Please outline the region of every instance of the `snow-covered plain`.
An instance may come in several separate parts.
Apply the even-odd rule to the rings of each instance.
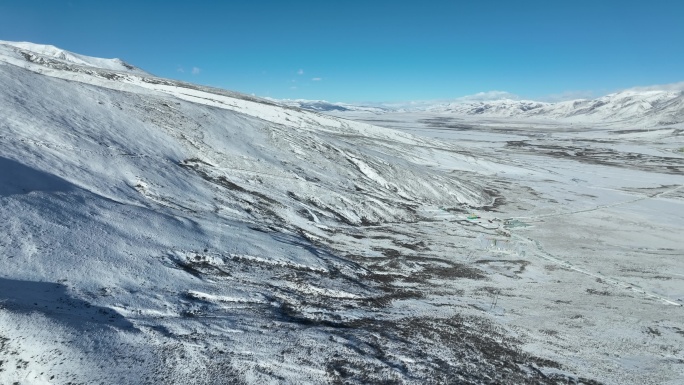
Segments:
[[[373,124],[322,115],[231,92],[153,77],[131,66],[118,67],[48,46],[0,43],[0,383],[56,384],[79,383],[153,384],[374,383],[630,383],[677,384],[684,378],[683,350],[684,250],[680,235],[684,226],[684,153],[680,125],[635,130],[532,123],[527,120],[479,120],[434,113],[350,116]]]
[[[500,239],[488,236],[481,240],[481,246],[500,252],[477,261],[492,274],[487,293],[494,293],[492,305],[484,309],[492,318],[527,336],[524,349],[593,374],[591,378],[614,384],[677,384],[684,381],[684,326],[682,322],[684,298],[684,133],[682,124],[643,128],[639,121],[621,127],[613,122],[580,125],[550,120],[456,116],[451,113],[391,113],[380,115],[347,112],[339,115],[457,144],[483,166],[476,177],[485,179],[502,196],[494,214],[508,222],[503,226],[511,235]],[[445,160],[434,167],[458,168]]]

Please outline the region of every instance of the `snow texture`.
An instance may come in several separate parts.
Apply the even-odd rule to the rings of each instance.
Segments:
[[[682,242],[684,182],[681,126],[598,128],[515,119],[458,118],[447,112],[357,114],[365,123],[312,112],[237,93],[160,78],[114,59],[89,58],[49,46],[0,42],[0,383],[53,384],[84,383],[148,384],[491,383],[567,384],[679,383],[684,373],[682,311],[684,272]]]

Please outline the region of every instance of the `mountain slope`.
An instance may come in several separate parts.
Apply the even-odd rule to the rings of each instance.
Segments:
[[[458,115],[463,115],[509,117],[517,117],[552,105],[547,103],[506,99],[500,99],[502,100],[469,102],[457,102],[441,105],[432,106],[426,109],[427,111],[441,113],[452,113]]]
[[[62,63],[76,65],[91,67],[115,71],[121,71],[142,74],[147,74],[146,72],[127,63],[119,59],[105,59],[76,54],[68,51],[63,50],[51,45],[45,45],[26,42],[18,42],[0,41],[0,45],[3,45],[5,50],[11,47],[18,49],[18,52],[23,52],[27,60],[58,61]]]
[[[591,100],[577,100],[554,103],[547,103],[513,100],[503,100],[487,102],[477,102],[455,103],[430,107],[428,110],[432,112],[449,113],[463,115],[473,115],[507,117],[560,119],[569,122],[594,123],[612,123],[654,126],[675,124],[684,122],[684,91],[644,91],[626,90]]]
[[[578,100],[558,103],[540,108],[529,112],[528,116],[538,116],[558,118],[564,118],[577,121],[586,121],[627,122],[652,126],[674,124],[684,122],[684,91],[629,91],[629,90],[607,95],[593,100]]]
[[[474,173],[494,166],[473,158],[457,145],[280,106],[257,98],[159,78],[104,62],[33,46],[0,44],[0,300],[0,382],[46,383],[279,383],[462,382],[550,383],[578,379],[556,363],[522,353],[503,328],[453,307],[437,307],[444,299],[459,297],[461,282],[485,279],[482,271],[455,260],[479,234],[500,232],[499,226],[488,222],[461,225],[468,210],[494,208],[501,199],[484,178]],[[446,227],[436,214],[457,220]]]

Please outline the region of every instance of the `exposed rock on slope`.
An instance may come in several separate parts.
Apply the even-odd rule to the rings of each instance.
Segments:
[[[456,308],[438,306],[444,299],[458,298],[458,281],[484,279],[481,271],[453,260],[476,235],[496,228],[454,224],[448,233],[433,216],[495,207],[499,194],[472,172],[473,162],[458,146],[368,125],[283,107],[240,94],[156,78],[120,62],[89,58],[44,46],[0,43],[0,187],[0,353],[0,382],[105,383],[400,383],[553,383],[576,379],[553,362],[523,354],[507,331],[483,319],[459,314]],[[431,246],[449,240],[449,252],[431,251]],[[449,159],[450,169],[440,168],[438,159]]]

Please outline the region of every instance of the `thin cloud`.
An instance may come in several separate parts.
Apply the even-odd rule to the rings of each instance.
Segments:
[[[324,80],[320,77],[315,77],[310,80],[314,81],[320,81]]]
[[[304,74],[304,70],[303,69],[299,69],[297,72],[298,75],[302,75]]]
[[[295,90],[298,88],[295,86],[291,86],[290,89]]]
[[[201,69],[197,67],[193,67],[191,72],[193,75],[197,75],[200,74],[201,70]]]
[[[573,90],[569,91],[565,91],[561,93],[553,94],[540,98],[540,101],[555,103],[559,102],[575,100],[586,99],[591,99],[595,98],[595,93],[591,90]]]
[[[500,91],[494,90],[492,91],[482,92],[457,98],[456,101],[470,102],[477,101],[492,101],[506,99],[517,100],[521,100],[520,96],[511,93],[506,91]]]
[[[684,81],[681,82],[666,84],[648,86],[644,86],[629,88],[624,91],[684,91]]]
[[[183,67],[182,66],[178,66],[176,71],[180,73],[184,73],[185,71]]]

